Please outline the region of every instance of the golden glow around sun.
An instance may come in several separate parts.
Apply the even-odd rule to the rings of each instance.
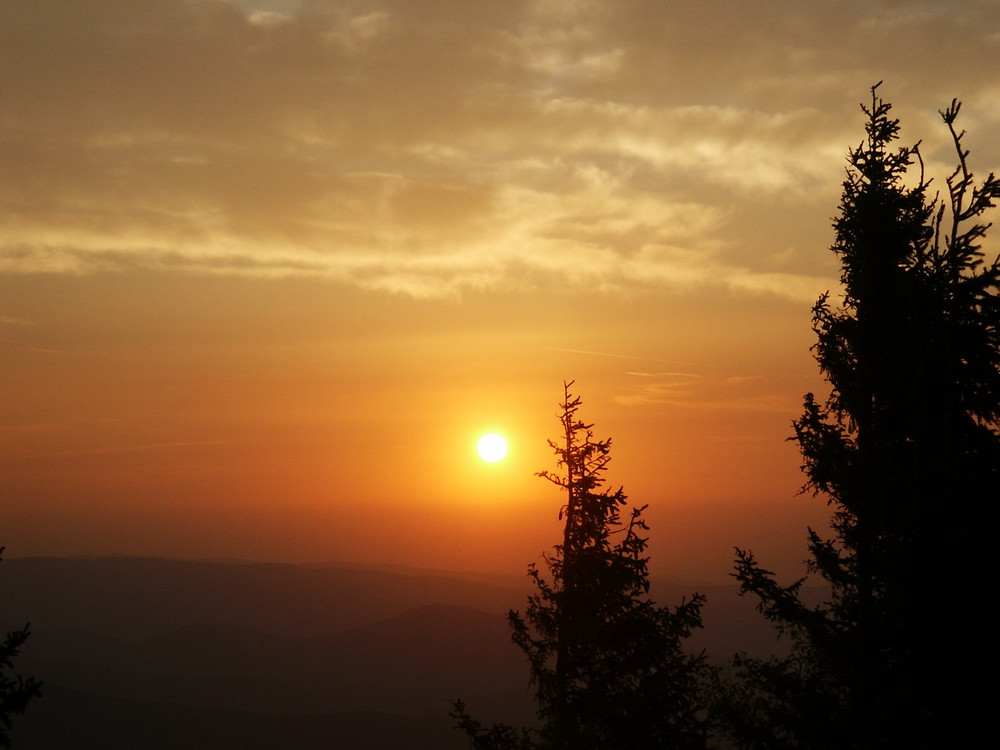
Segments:
[[[501,460],[506,456],[508,449],[507,441],[501,436],[497,434],[492,433],[482,436],[479,440],[477,446],[477,451],[480,457],[485,461],[493,463]]]

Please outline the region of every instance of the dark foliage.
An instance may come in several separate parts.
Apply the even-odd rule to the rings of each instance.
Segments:
[[[718,714],[740,748],[947,747],[996,731],[991,692],[979,680],[992,682],[997,646],[987,629],[992,617],[983,585],[992,537],[984,518],[996,503],[1000,464],[1000,265],[986,262],[980,244],[989,225],[982,218],[1000,195],[1000,181],[991,173],[980,185],[975,184],[955,121],[961,105],[954,101],[941,115],[957,150],[958,167],[947,180],[946,198],[930,197],[918,146],[893,149],[900,127],[875,87],[866,113],[866,140],[850,152],[833,249],[842,261],[843,304],[837,309],[824,294],[814,306],[815,356],[832,390],[824,403],[808,393],[803,414],[793,425],[807,479],[804,489],[827,499],[833,510],[831,539],[809,529],[807,573],[819,575],[828,587],[829,599],[820,607],[807,607],[799,596],[803,580],[784,587],[747,551],[738,551],[735,574],[743,592],[757,595],[761,613],[792,641],[792,655],[786,660],[737,659]]]
[[[647,599],[649,589],[643,508],[631,508],[623,521],[626,498],[623,490],[603,491],[603,474],[610,460],[610,440],[594,441],[591,427],[576,416],[582,400],[570,394],[568,383],[561,409],[562,440],[552,443],[562,473],[541,472],[540,476],[564,490],[567,500],[559,515],[564,522],[564,539],[545,560],[548,578],[533,563],[528,571],[538,592],[530,597],[525,613],[509,612],[512,639],[528,658],[542,726],[536,733],[495,725],[487,730],[467,715],[462,704],[456,702],[454,715],[475,748],[492,750],[536,747],[569,750],[628,748],[702,748],[706,743],[699,686],[705,670],[703,656],[685,653],[681,644],[701,622],[700,609],[705,598],[697,594],[672,611]]]
[[[537,738],[537,734],[534,730],[526,728],[517,729],[504,724],[496,723],[487,728],[480,722],[474,719],[466,713],[464,701],[458,700],[453,703],[451,715],[456,721],[456,728],[462,730],[469,739],[469,747],[478,750],[534,750],[541,747]]]
[[[23,628],[8,632],[0,646],[0,747],[10,747],[11,743],[10,733],[12,726],[12,716],[23,714],[30,699],[39,695],[41,684],[32,678],[25,678],[20,675],[8,674],[13,668],[13,661],[29,635],[29,626],[25,624]],[[0,554],[4,548],[0,546]]]

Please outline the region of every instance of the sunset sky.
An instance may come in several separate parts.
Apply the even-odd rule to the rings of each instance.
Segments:
[[[563,381],[572,379],[597,436],[614,439],[609,481],[649,508],[654,571],[688,580],[725,581],[735,545],[752,547],[767,565],[788,572],[804,557],[805,526],[828,516],[822,501],[796,495],[803,480],[790,428],[806,391],[826,392],[811,356],[810,306],[822,291],[837,288],[838,263],[829,250],[847,149],[863,138],[861,103],[877,81],[940,186],[953,158],[938,111],[958,97],[976,174],[1000,170],[1000,0],[905,1],[837,0],[7,0],[0,5],[0,538],[9,555],[126,554],[399,564],[517,572],[558,540],[560,495],[533,472],[555,468],[550,448]],[[492,465],[476,456],[476,440],[487,431],[505,435],[508,457]]]

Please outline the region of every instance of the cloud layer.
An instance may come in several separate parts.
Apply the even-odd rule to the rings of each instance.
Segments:
[[[524,0],[499,3],[435,0],[260,2],[145,0],[139,2],[39,0],[0,6],[0,153],[1,273],[83,273],[136,267],[213,274],[321,276],[371,289],[443,297],[475,289],[531,288],[554,283],[600,288],[647,285],[686,289],[711,287],[809,300],[830,281],[830,268],[815,247],[827,244],[846,148],[860,138],[859,102],[873,82],[885,79],[884,95],[898,103],[906,140],[924,139],[931,166],[949,162],[935,112],[953,97],[963,98],[974,162],[989,170],[1000,164],[1000,145],[986,141],[1000,126],[1000,2],[988,0],[961,2],[801,2]]]

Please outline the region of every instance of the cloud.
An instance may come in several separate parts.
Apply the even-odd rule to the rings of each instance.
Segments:
[[[620,359],[638,359],[634,356],[611,353],[598,352],[574,349],[558,348],[553,348],[553,351],[586,355]]]
[[[141,3],[39,1],[0,8],[0,66],[8,83],[0,93],[0,201],[6,217],[0,232],[0,273],[90,273],[139,267],[174,272],[271,276],[316,276],[369,289],[425,297],[460,295],[472,290],[575,286],[611,290],[637,285],[811,299],[833,282],[829,269],[813,259],[829,244],[828,216],[834,212],[845,150],[860,137],[859,101],[874,80],[887,79],[886,95],[901,102],[907,137],[930,138],[935,110],[957,95],[968,101],[976,130],[993,133],[1000,122],[997,87],[980,62],[997,55],[997,3],[880,4],[841,2],[751,4],[624,0],[612,9],[600,2],[540,0],[490,4],[443,0],[253,2],[151,0]],[[930,139],[928,164],[949,159]]]
[[[760,375],[742,375],[724,376],[677,372],[652,373],[630,372],[631,376],[643,379],[615,398],[615,402],[625,406],[639,406],[660,405],[705,411],[732,411],[778,413],[793,413],[799,405],[796,399],[791,399],[781,390],[774,387],[775,376],[767,377]]]
[[[206,441],[178,441],[109,446],[28,454],[18,457],[22,459],[30,459],[54,457],[89,456],[129,453],[155,452],[183,448],[215,447],[225,445],[226,441],[212,440]],[[48,425],[35,426],[31,425],[31,429],[37,428],[43,431],[48,429]]]
[[[292,22],[291,17],[282,13],[267,11],[255,11],[248,16],[251,24],[262,26],[273,26]]]

